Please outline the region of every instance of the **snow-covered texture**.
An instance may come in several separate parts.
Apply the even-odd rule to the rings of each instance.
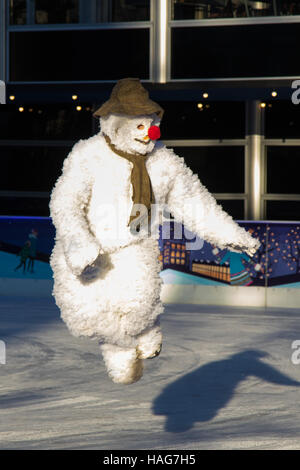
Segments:
[[[103,120],[103,128],[101,132],[88,140],[77,143],[64,163],[63,171],[51,194],[50,213],[56,229],[56,241],[50,260],[54,275],[54,285],[53,294],[60,309],[62,317],[73,334],[97,339],[104,343],[124,348],[137,348],[139,336],[153,327],[163,308],[160,298],[161,286],[158,239],[159,207],[163,210],[167,204],[178,222],[183,222],[188,229],[203,238],[223,248],[238,249],[252,254],[260,243],[238,225],[222,209],[181,158],[177,156],[160,142],[147,144],[144,140],[150,126],[158,123],[153,116],[142,116],[126,119],[121,116],[112,115]],[[133,203],[131,177],[132,163],[113,152],[105,140],[104,131],[119,149],[134,152],[147,152],[146,165],[157,206],[152,214],[151,237],[147,229],[132,233],[128,225]],[[153,347],[150,333],[150,338],[149,350]],[[148,348],[144,345],[146,356]]]
[[[133,450],[138,449],[194,450],[213,449],[300,449],[300,404],[299,399],[300,365],[293,364],[291,359],[296,350],[291,347],[293,342],[300,339],[300,310],[178,305],[168,305],[160,320],[165,341],[160,356],[145,362],[144,376],[138,382],[128,386],[114,384],[107,376],[103,362],[99,358],[99,348],[96,342],[74,338],[59,318],[59,311],[50,297],[42,300],[1,296],[0,300],[1,338],[6,343],[6,365],[1,365],[0,402],[1,411],[0,432],[0,448],[14,450],[21,449],[30,450],[81,449],[102,450],[109,454],[111,449]]]

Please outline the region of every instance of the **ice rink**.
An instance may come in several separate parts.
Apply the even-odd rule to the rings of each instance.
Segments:
[[[158,358],[146,361],[144,376],[138,383],[125,386],[115,385],[107,376],[96,342],[72,337],[59,316],[59,312],[52,298],[38,299],[2,297],[0,303],[1,326],[0,337],[6,344],[6,364],[0,364],[1,380],[0,403],[1,412],[0,449],[129,449],[300,449],[300,365],[292,363],[292,342],[300,339],[300,310],[205,307],[193,305],[168,305],[161,319],[164,341],[162,352]]]

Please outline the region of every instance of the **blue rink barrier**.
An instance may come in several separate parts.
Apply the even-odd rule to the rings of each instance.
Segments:
[[[159,241],[160,251],[161,275],[166,284],[190,284],[208,286],[247,286],[300,288],[300,222],[237,221],[239,224],[261,241],[261,247],[252,259],[246,255],[222,250],[198,239],[189,232],[184,230],[183,225],[171,221],[168,237],[164,225],[160,229],[160,237]],[[16,217],[0,216],[0,278],[6,280],[19,279],[52,280],[52,271],[48,261],[54,245],[55,229],[50,218],[44,217]]]

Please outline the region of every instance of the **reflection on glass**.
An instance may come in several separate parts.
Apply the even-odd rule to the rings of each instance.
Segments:
[[[49,104],[45,105],[32,104],[23,106],[24,112],[19,112],[18,108],[11,105],[5,112],[0,112],[0,139],[13,140],[44,140],[57,140],[61,139],[66,140],[76,140],[90,137],[93,133],[93,129],[92,104],[81,103],[81,111],[76,111],[76,105]]]
[[[199,178],[202,184],[212,193],[243,193],[245,188],[244,179],[245,169],[244,156],[244,147],[236,146],[186,147],[180,147],[172,146],[176,154],[183,158],[186,164]]]
[[[79,20],[79,0],[51,0],[51,2],[48,0],[35,0],[35,20],[36,24],[42,24],[77,23]]]
[[[141,79],[149,79],[149,71],[150,35],[149,28],[143,28],[106,29],[58,31],[33,31],[11,32],[10,37],[10,81],[42,81],[115,80],[136,75]],[[95,56],[95,47],[101,48],[101,58]],[[70,100],[72,93],[77,94],[70,89]],[[108,44],[110,47],[101,47]]]
[[[97,0],[97,22],[113,22],[136,21],[146,21],[150,19],[150,0],[116,0],[110,1],[104,0]]]
[[[242,200],[224,200],[218,199],[217,202],[222,206],[223,210],[233,217],[233,219],[238,220],[242,220],[245,218],[244,211],[244,201]]]
[[[265,134],[267,138],[294,138],[299,139],[300,135],[300,111],[299,106],[295,105],[291,100],[286,101],[284,100],[278,100],[268,103],[265,112]]]
[[[17,25],[22,25],[26,24],[26,17],[27,13],[26,6],[26,0],[10,0],[9,4],[10,6],[10,24]]]
[[[267,146],[267,193],[284,194],[300,194],[299,176],[300,168],[300,147],[294,146]],[[300,219],[300,212],[299,217]]]
[[[62,170],[63,163],[71,149],[70,147],[40,146],[34,147],[24,146],[1,146],[0,148],[2,165],[6,170],[0,174],[0,186],[2,191],[35,191],[46,192],[51,191]]]
[[[246,0],[172,0],[172,20],[198,19],[213,18],[233,18],[250,17],[273,16],[277,16],[296,15],[300,14],[300,0],[266,0],[262,1]]]
[[[146,21],[150,21],[150,0],[86,0],[82,1],[78,0],[31,0],[30,4],[33,10],[35,24],[63,24],[82,23],[86,24],[90,23]],[[27,0],[9,0],[10,16],[10,24],[19,25],[23,25],[31,22],[27,16]]]
[[[300,201],[294,201],[290,200],[286,201],[270,201],[270,200],[266,202],[266,219],[269,220],[295,221],[299,221],[300,207]]]
[[[159,102],[165,111],[164,119],[161,124],[161,132],[164,139],[218,139],[243,138],[245,135],[245,107],[243,102],[233,101],[218,101],[200,102],[195,99],[195,101],[177,101]],[[202,107],[197,106],[201,103]]]

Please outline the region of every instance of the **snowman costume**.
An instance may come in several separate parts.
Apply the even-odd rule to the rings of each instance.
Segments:
[[[160,275],[159,248],[158,241],[161,210],[167,207],[178,222],[182,222],[188,230],[216,246],[253,255],[259,246],[259,242],[233,220],[221,207],[179,156],[157,139],[159,126],[163,111],[160,106],[149,99],[148,94],[138,79],[122,79],[115,85],[110,99],[99,108],[94,115],[100,118],[100,133],[88,139],[79,141],[64,161],[62,173],[51,192],[50,212],[56,231],[55,245],[50,258],[50,263],[54,276],[53,296],[70,331],[74,335],[98,340],[109,376],[115,383],[130,384],[140,379],[143,372],[143,360],[159,354],[163,342],[158,318],[164,309],[160,297],[162,282]]]

